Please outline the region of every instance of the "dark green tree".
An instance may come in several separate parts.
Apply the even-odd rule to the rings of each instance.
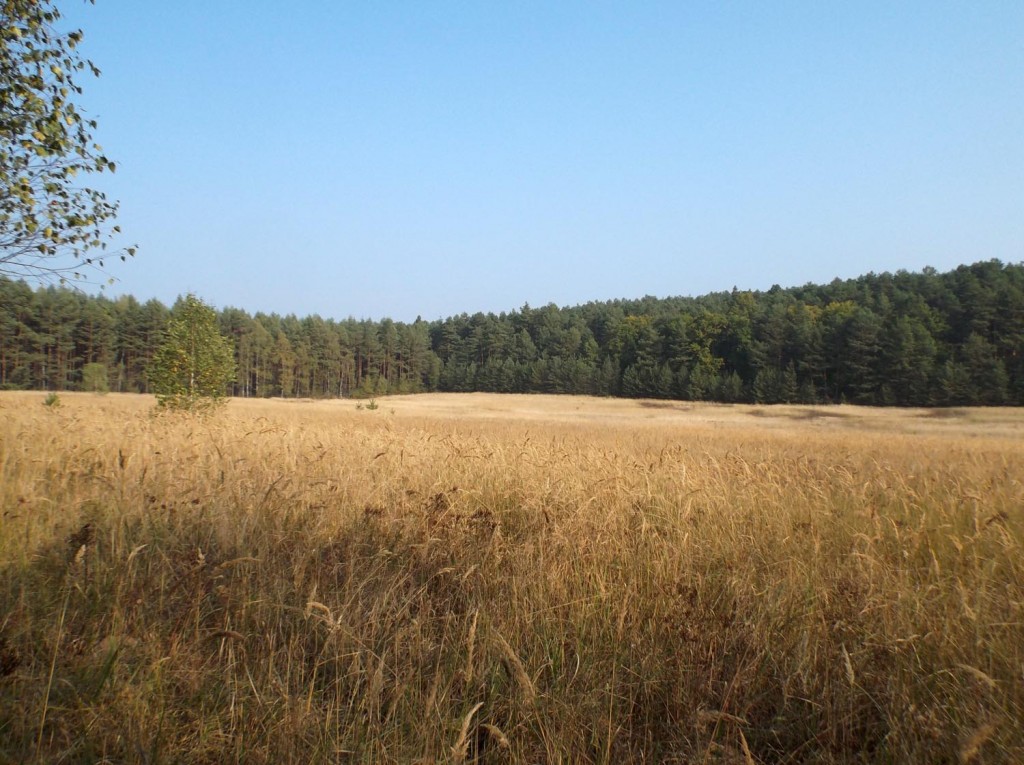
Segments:
[[[926,405],[932,403],[932,394],[936,349],[934,340],[923,323],[915,317],[901,317],[884,334],[881,351],[883,364],[886,371],[884,387],[891,391],[892,400],[884,402],[902,405]]]
[[[970,378],[971,383],[970,398],[972,403],[984,405],[1000,405],[1008,403],[1009,379],[1003,363],[996,355],[994,346],[978,333],[972,332],[961,347],[960,358]]]

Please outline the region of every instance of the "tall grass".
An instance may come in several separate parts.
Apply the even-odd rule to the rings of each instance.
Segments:
[[[761,416],[726,427],[696,416],[665,426],[654,420],[564,422],[442,417],[414,409],[358,411],[351,405],[236,401],[212,419],[152,415],[143,397],[67,395],[61,408],[47,408],[25,394],[0,397],[0,762],[705,763],[1024,762],[1024,443],[979,429],[964,437],[845,423],[820,429],[809,416],[769,429]]]

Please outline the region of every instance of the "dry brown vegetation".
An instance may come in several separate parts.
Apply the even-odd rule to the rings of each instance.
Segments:
[[[535,763],[1024,762],[1024,413],[1008,410],[910,411],[697,405],[474,394],[387,398],[372,412],[349,402],[234,401],[211,419],[152,415],[152,398],[62,394],[60,407],[44,407],[42,394],[2,394],[0,403],[0,762]]]

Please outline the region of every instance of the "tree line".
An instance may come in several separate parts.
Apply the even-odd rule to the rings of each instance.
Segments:
[[[237,373],[228,393],[235,396],[338,397],[441,391],[537,392],[752,403],[853,403],[879,405],[1024,405],[1024,265],[993,260],[959,267],[949,272],[887,273],[786,289],[720,292],[701,296],[595,302],[573,307],[547,306],[410,323],[257,313],[226,307],[217,313],[220,330],[231,341]],[[33,289],[23,282],[0,278],[0,389],[149,391],[149,368],[176,307],[126,296],[113,299],[54,286]]]

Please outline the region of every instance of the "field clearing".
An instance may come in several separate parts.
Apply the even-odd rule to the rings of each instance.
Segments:
[[[385,411],[398,415],[471,419],[510,420],[517,423],[532,422],[610,426],[650,426],[687,427],[697,425],[724,427],[790,428],[796,423],[917,434],[1024,437],[1024,412],[1015,408],[902,409],[844,406],[819,406],[785,405],[761,406],[690,402],[525,394],[454,393],[387,397],[380,402]],[[349,402],[330,402],[344,405]]]
[[[44,407],[42,393],[1,393],[0,406],[0,762],[723,763],[1024,762],[1024,412],[1012,409],[915,410],[729,405],[551,396],[436,394],[357,401],[233,400],[214,417],[153,416],[150,396],[62,394],[60,407]]]

